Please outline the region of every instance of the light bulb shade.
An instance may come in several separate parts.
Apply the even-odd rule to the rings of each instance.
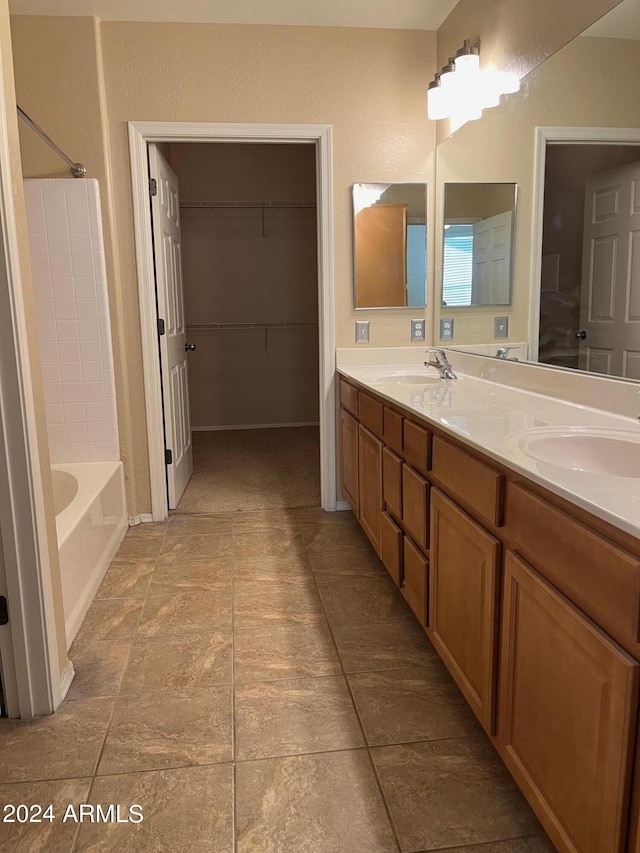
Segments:
[[[472,47],[468,38],[464,42],[463,47],[458,50],[454,62],[456,72],[466,75],[474,75],[478,73],[480,68],[479,57],[479,52],[477,47]]]
[[[448,64],[443,67],[439,75],[440,85],[443,88],[447,88],[455,86],[459,78],[456,77],[456,73],[454,60],[450,59]]]
[[[510,72],[499,72],[501,94],[512,94],[518,92],[520,88],[520,80],[516,73]]]
[[[427,112],[429,120],[440,120],[448,117],[449,113],[449,105],[446,90],[442,88],[438,80],[429,84],[427,95]]]

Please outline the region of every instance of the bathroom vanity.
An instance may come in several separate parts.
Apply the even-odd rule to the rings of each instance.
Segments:
[[[338,351],[341,490],[370,541],[559,851],[598,852],[639,851],[640,762],[636,760],[640,647],[640,481],[640,426],[625,411],[625,388],[636,404],[636,388],[624,383],[609,393],[607,413],[588,407],[575,390],[573,403],[552,390],[554,370],[520,365],[517,383],[509,384],[511,365],[496,366],[496,360],[451,353],[458,380],[440,380],[435,372],[422,366],[425,355],[413,348],[410,363],[402,365],[386,351],[384,366],[374,364],[375,352]],[[599,394],[598,379],[587,394]]]

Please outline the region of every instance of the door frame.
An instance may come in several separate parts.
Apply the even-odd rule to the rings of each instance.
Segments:
[[[617,145],[640,145],[640,129],[634,128],[538,126],[535,132],[532,232],[531,285],[529,347],[529,360],[537,362],[539,354],[539,340],[542,262],[542,251],[546,150],[548,144]]]
[[[336,510],[336,422],[334,321],[333,306],[332,173],[332,129],[330,125],[268,124],[230,124],[187,122],[140,122],[128,121],[138,286],[145,393],[148,449],[153,521],[162,521],[168,516],[167,492],[164,451],[163,407],[157,334],[157,315],[152,237],[148,182],[148,158],[147,143],[177,142],[218,143],[244,142],[257,143],[300,143],[315,144],[316,152],[318,270],[320,425],[321,505],[326,511]]]

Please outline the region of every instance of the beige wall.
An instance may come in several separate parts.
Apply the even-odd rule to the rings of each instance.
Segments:
[[[513,305],[499,308],[446,309],[447,316],[455,317],[455,344],[493,342],[493,316],[510,316],[509,338],[513,341],[528,340],[530,323],[534,170],[535,126],[639,127],[640,123],[640,103],[619,80],[636,80],[640,74],[640,42],[608,39],[578,38],[554,55],[528,77],[522,90],[496,109],[486,111],[481,121],[468,123],[437,148],[437,198],[442,199],[443,183],[449,181],[515,181],[518,185],[513,293]],[[442,245],[438,239],[435,252],[436,281],[441,282]],[[440,234],[442,227],[441,206],[438,202],[436,227]]]
[[[34,472],[34,476],[41,474],[47,524],[47,538],[59,663],[61,675],[68,664],[64,614],[51,479],[44,399],[35,316],[28,245],[27,228],[22,179],[22,169],[16,110],[16,101],[11,37],[7,2],[0,2],[0,50],[4,88],[3,95],[6,112],[14,206],[25,314],[29,345],[30,370],[33,390],[33,401],[37,426],[38,451],[43,468],[42,472]]]
[[[181,208],[182,257],[188,340],[198,346],[189,356],[190,409],[192,425],[197,428],[243,425],[314,423],[318,421],[318,309],[315,146],[308,144],[190,144],[171,144],[168,158],[179,180]],[[289,203],[306,202],[310,207],[238,208],[191,208],[187,203],[204,201]],[[253,328],[202,328],[207,324],[253,324]],[[281,324],[306,324],[277,328]]]

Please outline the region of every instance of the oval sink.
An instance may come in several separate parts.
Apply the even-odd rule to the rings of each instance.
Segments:
[[[586,429],[565,427],[549,427],[532,430],[513,438],[510,443],[514,445],[528,457],[564,468],[598,474],[630,478],[640,478],[640,431],[590,428]]]
[[[401,369],[371,372],[364,377],[367,382],[376,383],[398,383],[417,384],[438,383],[442,380],[436,373],[428,373],[426,369],[421,371],[418,367],[411,369]]]

